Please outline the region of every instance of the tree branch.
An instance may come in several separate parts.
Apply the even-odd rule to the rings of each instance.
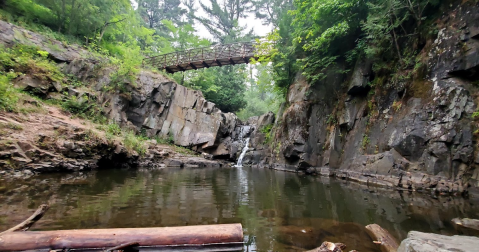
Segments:
[[[35,224],[35,222],[42,218],[45,213],[49,208],[49,206],[45,204],[43,204],[39,206],[39,207],[30,217],[21,223],[5,231],[0,233],[0,236],[6,233],[18,231],[27,231],[31,226]]]

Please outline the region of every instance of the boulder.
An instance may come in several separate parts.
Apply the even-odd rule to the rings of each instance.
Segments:
[[[446,252],[450,251],[465,252],[476,251],[479,246],[479,237],[462,236],[458,235],[450,236],[435,234],[419,232],[415,231],[410,231],[406,239],[402,241],[397,251],[398,252]]]

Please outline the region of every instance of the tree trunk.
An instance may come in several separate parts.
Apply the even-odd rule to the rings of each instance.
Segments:
[[[61,29],[65,22],[65,14],[66,16],[65,12],[66,10],[65,4],[66,6],[66,0],[62,0],[62,5],[61,12],[59,16],[58,32],[60,33],[61,31]]]
[[[141,246],[175,246],[202,247],[221,244],[233,246],[242,245],[243,241],[243,232],[241,224],[236,224],[207,225],[197,226],[173,227],[147,228],[139,228],[95,229],[74,230],[11,232],[6,233],[0,236],[0,251],[17,251],[47,249],[53,250],[62,249],[109,248],[121,245],[137,243]]]

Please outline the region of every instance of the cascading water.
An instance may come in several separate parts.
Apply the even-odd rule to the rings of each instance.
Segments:
[[[239,157],[236,165],[234,166],[237,167],[242,167],[242,162],[244,157],[246,153],[249,148],[248,145],[249,147],[249,138],[246,138],[245,141],[245,146],[242,151]]]

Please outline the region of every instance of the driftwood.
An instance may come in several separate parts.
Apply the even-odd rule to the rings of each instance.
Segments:
[[[146,246],[158,247],[165,246],[171,246],[206,247],[209,245],[221,245],[236,246],[243,243],[243,232],[241,224],[228,224],[176,227],[142,228],[93,229],[73,230],[42,231],[10,232],[0,235],[0,251],[11,251],[34,250],[46,249],[57,250],[65,249],[110,248],[123,244],[137,242],[141,247]]]
[[[459,226],[463,226],[463,227],[472,229],[477,230],[479,230],[479,220],[475,219],[463,218],[464,219],[457,218],[455,218],[451,220],[453,223]]]
[[[329,242],[325,241],[327,242],[323,242],[321,246],[312,250],[306,251],[307,252],[342,252],[346,247],[347,246],[341,243],[335,243]]]
[[[374,240],[374,243],[379,244],[382,252],[396,252],[399,246],[399,245],[396,239],[386,230],[380,227],[379,225],[375,224],[371,224],[366,226],[367,233],[368,233],[370,237]]]
[[[43,204],[39,206],[39,207],[30,217],[21,223],[5,231],[0,233],[0,237],[1,236],[7,233],[18,231],[26,231],[31,228],[32,225],[37,221],[42,218],[45,213],[49,208],[49,206],[45,204]]]

